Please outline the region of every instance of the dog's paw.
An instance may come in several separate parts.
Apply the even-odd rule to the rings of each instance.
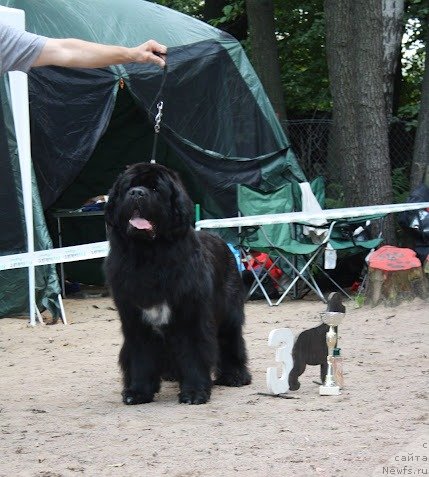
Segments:
[[[300,384],[299,381],[295,381],[297,382],[289,382],[289,390],[291,391],[295,391],[299,389],[300,388]]]
[[[129,405],[134,405],[139,404],[148,403],[153,401],[154,394],[150,394],[142,393],[137,391],[126,389],[122,392],[122,399],[124,404]]]
[[[232,387],[239,387],[245,385],[249,385],[251,382],[251,375],[247,369],[243,368],[244,369],[231,370],[224,372],[220,373],[215,381],[215,385],[220,385]]]
[[[208,402],[210,398],[210,393],[205,390],[188,390],[184,391],[181,391],[178,396],[179,396],[179,402],[186,404],[192,404],[196,405],[200,404],[204,404]]]

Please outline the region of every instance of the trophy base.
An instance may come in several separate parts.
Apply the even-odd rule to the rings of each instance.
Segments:
[[[319,395],[339,395],[341,394],[340,387],[336,385],[334,386],[329,386],[321,385],[319,388]]]

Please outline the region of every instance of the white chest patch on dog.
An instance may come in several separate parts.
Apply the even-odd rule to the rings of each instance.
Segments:
[[[142,320],[150,324],[155,327],[159,327],[168,324],[170,319],[171,311],[168,305],[164,302],[159,305],[154,306],[150,308],[142,309]]]

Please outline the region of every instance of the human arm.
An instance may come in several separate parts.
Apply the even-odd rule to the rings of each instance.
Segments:
[[[131,48],[120,46],[99,44],[76,39],[56,39],[48,38],[38,57],[35,61],[32,66],[42,66],[51,65],[67,67],[96,68],[117,64],[136,63],[154,63],[161,67],[165,67],[165,58],[167,48],[153,40],[150,40],[136,47]]]

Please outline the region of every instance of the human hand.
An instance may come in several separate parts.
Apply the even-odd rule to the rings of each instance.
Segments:
[[[165,59],[167,52],[167,46],[160,44],[154,40],[150,40],[134,48],[132,48],[133,52],[133,61],[140,63],[152,63],[156,64],[161,67],[165,67]]]

